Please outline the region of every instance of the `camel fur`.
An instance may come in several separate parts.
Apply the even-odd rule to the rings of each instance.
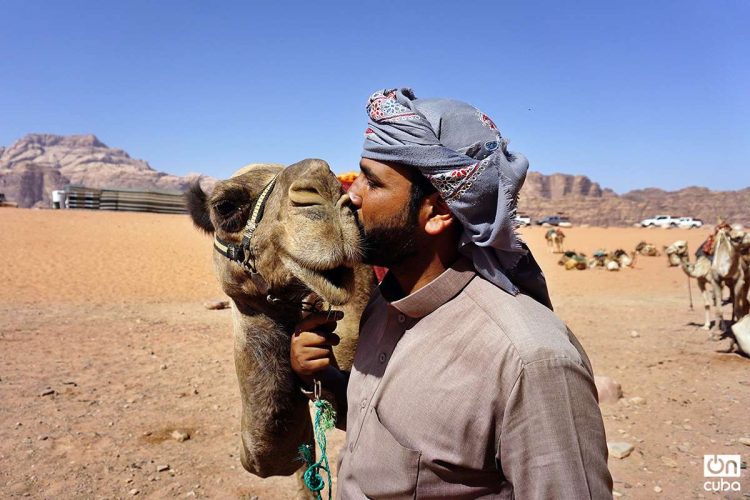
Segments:
[[[241,264],[213,250],[214,269],[223,290],[231,298],[235,361],[242,405],[241,432],[241,463],[246,470],[261,477],[292,474],[303,465],[298,458],[298,446],[313,441],[308,399],[301,392],[291,369],[289,358],[290,337],[294,327],[302,318],[299,302],[310,297],[319,297],[346,313],[336,331],[342,341],[334,349],[335,361],[342,370],[351,368],[358,332],[359,319],[375,284],[373,270],[359,262],[361,251],[360,234],[349,198],[327,164],[321,160],[305,160],[285,168],[274,164],[252,164],[238,171],[230,179],[217,183],[210,196],[195,183],[186,195],[190,216],[197,227],[232,244],[239,244],[254,201],[269,182],[278,174],[262,218],[251,240],[256,267],[268,288],[251,279]],[[345,418],[345,409],[338,409],[341,418]]]

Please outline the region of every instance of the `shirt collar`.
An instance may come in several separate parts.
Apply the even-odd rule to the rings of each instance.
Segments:
[[[469,259],[461,257],[436,278],[423,287],[409,295],[393,302],[388,301],[387,297],[394,295],[388,291],[398,289],[394,278],[389,271],[380,285],[381,294],[388,303],[401,313],[409,317],[417,319],[426,316],[457,295],[473,278],[476,274],[472,263]]]

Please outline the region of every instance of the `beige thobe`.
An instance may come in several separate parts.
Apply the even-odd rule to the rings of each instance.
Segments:
[[[383,297],[393,288],[388,275],[363,314],[359,342],[347,388],[346,417],[346,447],[342,452],[337,482],[338,498],[430,498],[611,499],[612,480],[608,470],[605,434],[590,362],[578,341],[555,314],[526,295],[510,295],[478,276],[468,260],[460,260],[432,282],[405,298],[390,302]]]

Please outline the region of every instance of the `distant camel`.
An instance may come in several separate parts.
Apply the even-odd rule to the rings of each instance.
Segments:
[[[565,235],[561,229],[557,228],[552,228],[547,230],[545,237],[549,249],[551,253],[563,253],[563,244],[565,237]]]
[[[609,271],[619,271],[622,266],[618,257],[602,249],[598,249],[593,253],[593,258],[589,260],[589,267],[593,269],[605,269]],[[626,252],[622,251],[626,258],[627,256]]]
[[[740,280],[741,286],[735,290],[742,297],[744,297],[744,304],[739,310],[739,319],[750,313],[750,233],[738,230],[731,234],[732,239],[735,243],[740,257],[740,266],[742,271],[742,275]]]
[[[632,252],[629,254],[623,249],[618,249],[613,252],[613,256],[619,264],[621,268],[628,267],[632,268],[635,264],[636,258],[638,254],[636,252]]]
[[[585,254],[579,254],[574,251],[565,251],[558,261],[558,264],[563,266],[567,270],[576,269],[580,270],[584,270],[588,269],[587,259]]]
[[[649,243],[645,241],[640,241],[635,249],[636,253],[645,256],[659,256],[660,254],[656,246],[656,245]]]
[[[712,271],[711,266],[711,262],[706,256],[699,256],[694,264],[689,262],[688,246],[686,241],[680,240],[667,247],[671,250],[667,255],[675,255],[679,260],[680,266],[684,273],[690,277],[695,278],[704,301],[705,320],[702,328],[709,331],[711,327],[710,314],[710,310],[713,305],[714,308],[717,326],[721,329],[723,326],[723,317],[721,309],[722,288],[718,277]]]
[[[728,286],[733,293],[732,307],[733,305],[732,321],[737,321],[746,315],[748,311],[748,281],[745,267],[746,261],[742,256],[740,247],[746,235],[742,232],[732,231],[726,227],[721,227],[716,233],[715,237],[714,256],[712,264],[712,270],[720,280]]]

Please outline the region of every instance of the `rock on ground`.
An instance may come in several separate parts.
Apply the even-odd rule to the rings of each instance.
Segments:
[[[625,442],[608,442],[607,445],[610,456],[620,459],[628,457],[632,452],[635,448],[632,444]]]
[[[595,384],[597,389],[599,401],[600,404],[607,403],[605,404],[616,403],[622,396],[622,389],[619,383],[610,377],[602,376],[595,376]]]

